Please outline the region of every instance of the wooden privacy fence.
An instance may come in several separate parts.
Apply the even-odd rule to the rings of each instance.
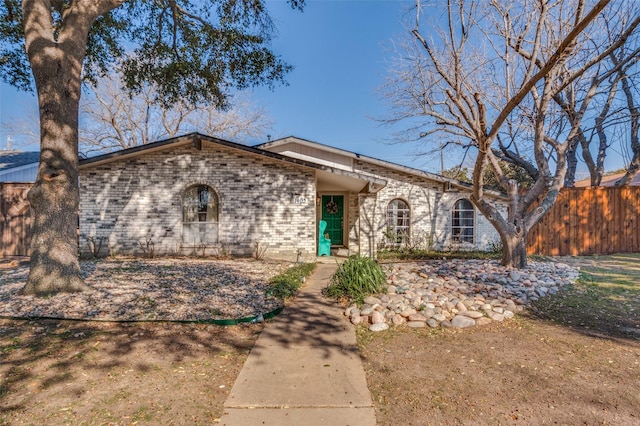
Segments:
[[[25,256],[29,255],[29,248],[32,220],[29,203],[26,197],[28,191],[32,185],[31,183],[0,183],[0,257],[15,256]]]
[[[638,224],[640,213],[640,187],[565,188],[561,191],[557,201],[551,209],[531,231],[528,240],[528,253],[554,256],[559,255],[585,255],[630,252],[640,252],[640,228]]]

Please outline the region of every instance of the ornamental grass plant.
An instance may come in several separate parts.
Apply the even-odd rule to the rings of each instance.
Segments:
[[[385,291],[386,275],[381,266],[373,259],[356,254],[351,256],[340,266],[332,277],[329,284],[323,291],[324,295],[331,298],[340,299],[345,298],[356,303],[361,304],[366,297],[373,294],[377,294]]]

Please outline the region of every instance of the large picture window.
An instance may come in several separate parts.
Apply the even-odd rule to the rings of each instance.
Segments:
[[[212,188],[206,185],[195,185],[186,189],[183,196],[182,205],[182,237],[183,243],[187,246],[199,247],[203,245],[214,244],[218,242],[218,213],[219,207],[217,194]]]
[[[465,243],[474,243],[475,209],[470,201],[466,199],[459,199],[455,204],[452,213],[452,239],[454,242]]]
[[[404,201],[400,199],[394,199],[388,204],[387,211],[387,229],[386,236],[387,244],[399,246],[408,242],[410,233],[410,209],[408,204]]]

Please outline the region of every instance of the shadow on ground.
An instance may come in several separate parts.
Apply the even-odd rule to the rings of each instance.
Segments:
[[[248,325],[229,327],[199,324],[153,323],[110,323],[38,320],[0,320],[0,424],[48,424],[104,422],[133,423],[139,419],[161,424],[173,421],[195,424],[208,424],[221,414],[223,403],[246,357],[262,329],[262,325]]]
[[[565,259],[570,263],[581,268],[579,281],[551,297],[545,297],[532,304],[529,313],[532,317],[549,321],[569,328],[574,331],[590,336],[605,338],[640,341],[640,255],[634,254],[569,258]]]

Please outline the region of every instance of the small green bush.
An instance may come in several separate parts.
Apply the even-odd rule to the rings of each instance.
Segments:
[[[282,300],[289,298],[295,295],[304,281],[313,271],[315,267],[315,263],[304,263],[293,266],[282,273],[272,278],[269,282],[269,286],[266,291],[267,296],[275,297]]]
[[[444,259],[472,259],[499,260],[501,257],[501,252],[495,251],[449,251],[417,250],[402,249],[398,250],[380,250],[377,255],[379,260],[383,263],[395,262],[395,261],[430,260],[435,259],[439,260]]]
[[[330,280],[330,284],[323,290],[325,296],[338,299],[347,297],[350,300],[361,304],[366,296],[385,292],[386,275],[380,265],[373,259],[356,254],[348,258],[337,270]]]

